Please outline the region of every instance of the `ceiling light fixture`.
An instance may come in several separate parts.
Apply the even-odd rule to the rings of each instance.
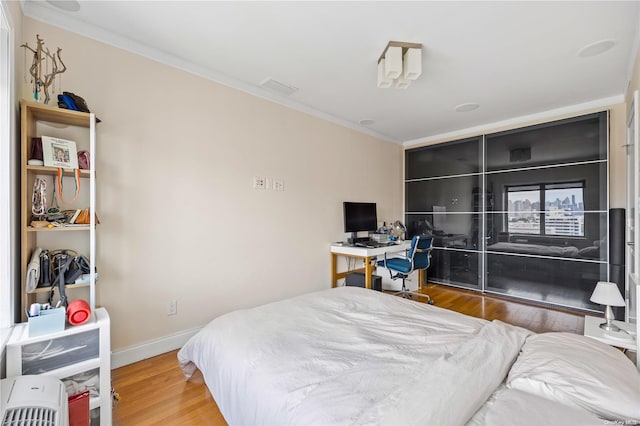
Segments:
[[[377,86],[380,88],[386,88],[391,87],[395,79],[396,88],[405,89],[409,87],[411,81],[415,81],[421,74],[421,69],[422,57],[421,52],[422,44],[404,42],[390,41],[385,48],[378,60],[378,71]]]
[[[459,105],[455,107],[455,111],[458,112],[469,112],[478,109],[480,105],[476,103],[465,103]]]
[[[590,57],[598,55],[603,53],[611,49],[615,44],[615,40],[608,39],[604,40],[600,40],[585,46],[578,51],[577,55],[580,57]]]

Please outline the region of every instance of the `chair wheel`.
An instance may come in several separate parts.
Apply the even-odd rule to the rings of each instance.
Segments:
[[[428,302],[428,304],[433,305],[434,303],[434,302],[431,298]]]

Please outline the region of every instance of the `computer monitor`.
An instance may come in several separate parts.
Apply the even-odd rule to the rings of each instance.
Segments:
[[[344,232],[353,233],[350,242],[357,242],[357,232],[362,231],[375,231],[377,228],[377,218],[376,203],[360,202],[343,202],[344,210]]]

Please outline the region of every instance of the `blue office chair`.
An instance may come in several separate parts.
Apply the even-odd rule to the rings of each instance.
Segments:
[[[412,294],[428,298],[428,304],[433,304],[433,301],[429,295],[410,291],[406,287],[405,280],[414,270],[426,270],[430,265],[431,254],[433,238],[429,236],[420,235],[413,237],[410,248],[404,258],[399,257],[387,258],[386,252],[383,260],[378,261],[377,265],[388,269],[393,280],[400,278],[402,279],[402,287],[401,291],[394,294],[399,295],[405,298],[412,298]]]

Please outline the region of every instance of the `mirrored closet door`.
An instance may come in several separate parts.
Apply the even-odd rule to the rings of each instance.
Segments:
[[[608,280],[608,121],[606,111],[574,118],[457,141],[406,150],[405,155],[405,218],[409,234],[430,233],[434,236],[433,262],[428,272],[429,281],[501,294],[561,306],[598,311],[603,308],[590,302],[589,298],[597,280]]]

